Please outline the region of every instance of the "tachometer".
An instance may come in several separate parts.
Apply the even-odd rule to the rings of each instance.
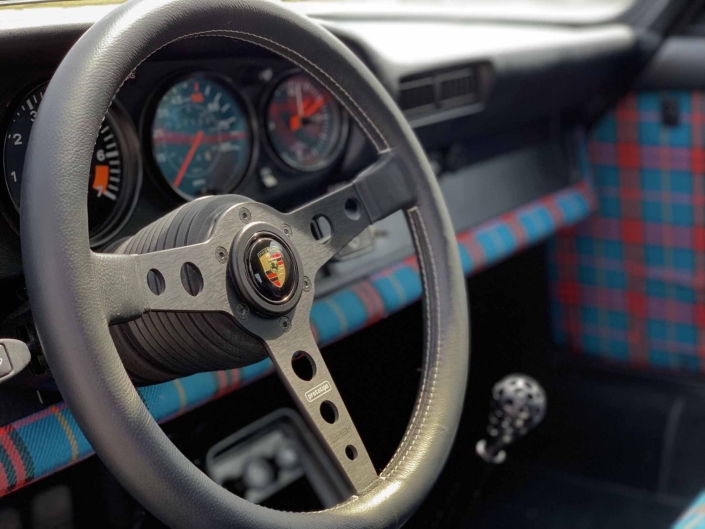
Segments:
[[[188,200],[205,195],[230,193],[245,174],[249,166],[252,153],[253,135],[244,99],[223,79],[205,74],[192,74],[176,83],[164,93],[157,106],[151,130],[154,159],[163,176],[174,191]]]
[[[115,106],[109,112],[101,127],[95,147],[88,190],[88,214],[91,243],[94,247],[107,241],[117,232],[127,219],[135,204],[140,182],[140,168],[136,137],[130,142],[127,136],[127,120]],[[42,85],[27,95],[15,110],[6,133],[3,157],[4,163],[5,181],[13,204],[19,212],[23,169],[31,129],[44,93],[46,85]]]
[[[266,112],[267,130],[271,145],[278,156],[288,165],[295,169],[306,171],[320,170],[332,164],[340,153],[342,149],[348,126],[347,116],[330,93],[310,77],[301,73],[295,73],[286,77],[276,86],[271,95]]]

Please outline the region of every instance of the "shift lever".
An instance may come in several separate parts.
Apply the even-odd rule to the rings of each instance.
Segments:
[[[512,374],[502,379],[493,386],[491,409],[489,416],[489,424],[487,430],[489,436],[488,440],[482,439],[476,444],[476,452],[483,460],[489,463],[500,464],[507,458],[504,448],[513,443],[525,435],[542,421],[546,410],[546,398],[544,390],[538,382],[532,378],[522,374]]]

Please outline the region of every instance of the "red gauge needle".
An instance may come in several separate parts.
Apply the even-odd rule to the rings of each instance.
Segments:
[[[320,98],[304,109],[303,117],[309,117],[313,115],[323,104],[325,99],[321,98]]]
[[[179,187],[188,168],[202,139],[204,134],[204,130],[199,130],[195,137],[183,162],[174,181],[174,187],[177,188]]]
[[[289,125],[291,132],[296,132],[302,125],[302,119],[305,118],[311,117],[323,104],[325,102],[323,98],[320,98],[309,105],[308,103],[303,109],[303,113],[300,117],[298,114],[291,117]]]

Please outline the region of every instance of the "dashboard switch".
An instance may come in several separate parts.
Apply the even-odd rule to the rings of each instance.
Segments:
[[[260,175],[262,183],[267,189],[272,189],[278,185],[278,180],[269,167],[263,167],[260,171]]]
[[[5,382],[20,372],[28,365],[31,358],[30,352],[26,344],[22,341],[11,339],[0,339],[0,383]]]

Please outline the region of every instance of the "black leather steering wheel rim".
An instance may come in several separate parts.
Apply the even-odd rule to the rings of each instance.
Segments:
[[[119,7],[95,25],[78,41],[59,67],[46,92],[30,137],[22,191],[22,249],[29,297],[37,329],[55,380],[76,420],[101,459],[128,490],[155,515],[172,526],[224,527],[398,527],[413,513],[433,485],[449,453],[461,415],[469,358],[468,317],[464,279],[453,228],[440,191],[419,143],[392,99],[372,74],[341,42],[315,23],[278,4],[255,0],[134,0]],[[102,121],[118,89],[135,67],[160,48],[179,39],[212,35],[237,39],[260,45],[290,60],[321,82],[342,103],[380,153],[395,152],[416,192],[417,204],[405,213],[414,238],[424,287],[425,340],[423,373],[415,410],[397,453],[372,486],[333,509],[311,514],[284,513],[259,507],[226,492],[190,463],[166,437],[140,399],[121,362],[110,335],[102,297],[104,282],[117,279],[102,277],[90,250],[85,200],[93,148]]]

